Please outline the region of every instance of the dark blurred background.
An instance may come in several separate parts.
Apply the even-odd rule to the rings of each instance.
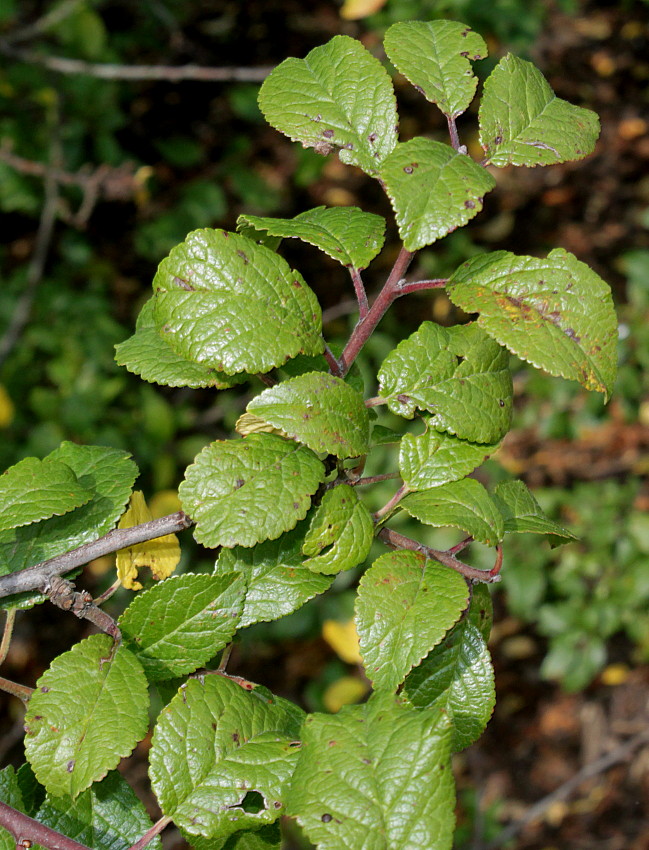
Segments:
[[[620,313],[620,373],[614,398],[606,408],[600,397],[515,362],[516,426],[485,473],[494,482],[512,475],[524,478],[547,512],[579,534],[581,541],[555,549],[524,537],[506,546],[503,584],[493,593],[497,616],[491,645],[497,672],[498,704],[483,740],[456,760],[459,795],[457,848],[479,848],[648,850],[649,749],[645,744],[580,784],[566,800],[545,796],[647,727],[649,720],[649,317],[649,5],[645,2],[588,2],[584,0],[369,0],[362,2],[181,0],[61,0],[57,3],[0,0],[0,205],[3,238],[0,252],[0,469],[28,455],[43,457],[63,440],[115,446],[132,452],[142,472],[138,484],[159,514],[175,510],[174,492],[185,468],[206,442],[228,436],[247,402],[246,392],[174,389],[149,386],[114,363],[113,346],[130,336],[159,261],[192,229],[211,225],[233,230],[240,212],[288,217],[319,204],[355,205],[390,218],[390,207],[377,185],[359,171],[295,145],[266,125],[256,105],[257,88],[268,68],[345,32],[381,57],[384,30],[396,20],[454,18],[470,24],[487,39],[491,56],[475,66],[483,79],[507,50],[535,61],[559,96],[599,113],[603,131],[594,155],[584,161],[543,169],[503,168],[480,217],[418,255],[412,275],[442,277],[475,253],[499,249],[541,255],[560,245],[591,265],[612,286]],[[331,709],[365,691],[357,669],[331,639],[331,624],[348,620],[356,572],[340,578],[332,592],[283,621],[250,628],[234,651],[230,668],[313,710]],[[85,626],[45,604],[20,615],[4,674],[31,686],[53,658],[87,633]],[[328,339],[345,339],[355,320],[350,282],[344,269],[309,247],[290,241],[281,251],[303,274],[324,305]],[[459,318],[444,294],[424,293],[399,300],[367,347],[360,365],[369,382],[386,353],[425,318],[452,325]],[[446,141],[444,118],[399,76],[395,77],[403,140],[421,133]],[[0,764],[22,762],[22,715],[19,701],[1,697]],[[221,80],[122,79],[124,66],[183,66],[229,69]],[[380,286],[395,256],[395,228],[389,223],[389,246],[364,275],[370,294]],[[148,805],[144,743],[122,769]],[[477,102],[458,123],[462,140],[478,159]],[[112,581],[110,559],[92,564],[82,579],[94,593]],[[209,569],[214,558],[186,540],[182,569]],[[523,829],[521,820],[538,799],[547,799],[537,818]],[[513,821],[522,826],[510,844],[503,845],[502,826]],[[456,539],[431,531],[430,543],[450,545]],[[473,562],[486,567],[492,553],[476,551]],[[98,76],[96,63],[115,67]],[[290,846],[308,847],[296,834]]]

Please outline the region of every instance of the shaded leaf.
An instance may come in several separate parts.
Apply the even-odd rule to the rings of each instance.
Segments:
[[[396,143],[398,122],[394,92],[390,78],[383,66],[357,41],[347,36],[337,35],[326,44],[311,50],[304,59],[288,58],[275,68],[262,84],[259,94],[259,105],[267,121],[278,130],[305,147],[314,147],[317,152],[327,154],[337,149],[342,162],[357,166],[370,175],[375,175],[380,164]]]
[[[398,702],[390,694],[374,694],[365,705],[343,708],[337,715],[314,714],[307,717],[303,729],[303,746],[291,787],[287,814],[297,818],[310,840],[321,850],[346,850],[350,848],[367,848],[373,850],[411,850],[415,848],[451,849],[454,824],[454,783],[449,759],[452,728],[447,713],[439,711],[421,712]]]
[[[346,484],[340,484],[325,493],[321,502],[314,514],[301,552],[309,557],[303,562],[310,570],[327,574],[335,574],[342,570],[349,569],[363,562],[369,553],[374,535],[374,525],[368,508],[358,497],[354,488]]]
[[[478,541],[493,546],[502,541],[504,534],[504,525],[502,516],[496,505],[484,487],[475,479],[466,478],[443,485],[410,494],[399,502],[399,506],[412,516],[429,525],[437,527],[451,526],[461,529]]]
[[[434,242],[466,223],[481,211],[484,195],[497,185],[491,174],[467,156],[442,143],[428,139],[417,137],[407,142],[398,144],[381,166],[380,175],[394,210],[399,232],[405,248],[410,251],[415,251]]]
[[[542,74],[532,63],[508,54],[496,66],[486,81],[479,112],[480,141],[490,164],[500,167],[510,164],[531,166],[552,164],[580,159],[592,153],[600,130],[599,119],[593,111],[573,105],[556,96]]]
[[[274,823],[252,830],[241,830],[232,834],[223,841],[212,838],[207,839],[201,836],[192,836],[184,834],[185,839],[196,850],[281,850],[282,840],[280,828],[278,823]]]
[[[311,502],[311,496],[325,477],[324,465],[310,449],[275,435],[259,433],[240,440],[218,441],[207,446],[187,469],[178,493],[184,509],[196,523],[194,537],[208,547],[244,545],[251,546],[266,539],[275,539],[305,517]]]
[[[380,556],[366,572],[360,581],[356,603],[356,622],[366,673],[377,689],[395,690],[412,668],[438,643],[456,622],[468,604],[468,590],[464,578],[457,572],[425,558],[422,554],[403,549]]]
[[[494,501],[501,512],[504,520],[504,528],[506,533],[527,533],[550,534],[574,540],[578,539],[575,535],[546,516],[533,495],[522,481],[508,481],[500,483],[495,489]]]
[[[280,256],[240,235],[218,230],[195,230],[162,261],[153,282],[155,294],[154,321],[165,342],[182,358],[209,366],[231,375],[241,372],[265,372],[299,353],[315,355],[322,352],[321,313],[316,297],[298,272],[292,270]]]
[[[387,399],[390,410],[399,415],[412,419],[417,408],[429,411],[432,415],[429,421],[436,430],[446,431],[466,440],[489,443],[497,442],[507,433],[511,422],[513,390],[507,352],[475,324],[445,328],[431,322],[424,322],[416,332],[400,343],[385,359],[379,371],[379,395]]]
[[[152,785],[164,814],[173,818],[175,824],[190,834],[222,839],[242,829],[258,827],[276,821],[283,812],[287,785],[294,768],[299,748],[295,745],[303,715],[300,709],[284,700],[271,697],[267,700],[222,676],[207,675],[197,679],[190,679],[160,714],[154,733],[150,758],[150,773]]]
[[[438,432],[429,427],[427,431],[420,435],[405,434],[401,440],[399,462],[401,476],[411,490],[422,490],[461,479],[470,473],[487,459],[496,449],[497,445],[480,444],[462,440],[448,434]]]
[[[377,256],[383,246],[385,229],[385,220],[380,216],[365,212],[355,207],[340,207],[328,208],[321,206],[301,213],[292,219],[282,219],[244,215],[239,216],[237,227],[246,224],[271,235],[286,238],[296,238],[315,246],[343,265],[363,269]]]
[[[67,795],[74,798],[118,764],[145,735],[148,727],[148,698],[145,677],[141,666],[133,654],[123,646],[115,649],[112,639],[106,635],[92,635],[57,657],[39,680],[29,702],[25,722],[25,752],[36,776],[52,796]]]
[[[474,97],[478,81],[472,71],[471,62],[486,57],[488,53],[487,46],[482,37],[460,22],[447,20],[436,20],[427,22],[415,21],[399,22],[391,26],[385,35],[384,46],[389,59],[402,74],[431,102],[435,103],[445,115],[455,118],[467,109]]]
[[[188,574],[172,578],[137,596],[120,617],[119,624],[125,643],[138,659],[149,680],[168,679],[190,673],[204,665],[231,640],[238,626],[247,587],[241,574],[232,573],[227,575]]]
[[[616,375],[617,324],[610,288],[593,270],[563,249],[555,249],[544,259],[515,255],[504,250],[478,256],[466,262],[454,272],[446,289],[453,303],[470,313],[479,312],[478,324],[493,338],[526,361],[553,374],[577,381],[587,388],[610,395]]]
[[[287,380],[265,390],[248,404],[248,411],[257,415],[315,451],[335,455],[342,458],[364,455],[369,449],[369,416],[361,395],[342,379],[323,372],[311,372]]]

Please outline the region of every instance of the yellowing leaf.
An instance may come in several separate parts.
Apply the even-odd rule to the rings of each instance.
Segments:
[[[245,437],[250,434],[262,432],[276,434],[280,436],[287,436],[283,430],[276,428],[260,417],[253,413],[248,412],[244,412],[238,419],[235,425],[235,429],[240,435]]]
[[[323,695],[323,702],[327,710],[332,713],[337,713],[343,706],[358,703],[365,695],[369,688],[368,684],[355,677],[349,676],[344,676],[328,686]]]
[[[327,620],[323,623],[322,632],[322,636],[324,639],[342,660],[350,664],[358,664],[363,662],[359,650],[359,641],[354,620],[351,619],[345,622],[341,622],[336,620]]]
[[[382,8],[385,4],[387,0],[345,0],[340,11],[341,18],[348,20],[357,20],[373,14]]]
[[[15,410],[11,399],[4,386],[0,384],[0,428],[4,428],[10,425],[13,419]]]
[[[610,664],[601,672],[601,680],[603,684],[610,686],[616,686],[622,684],[628,679],[630,671],[627,665],[619,663],[617,664]]]
[[[145,567],[150,568],[154,578],[160,580],[169,576],[175,570],[180,558],[180,547],[175,533],[157,539],[144,542],[118,551],[116,558],[117,576],[122,585],[129,589],[138,590],[143,587],[137,580],[138,569]],[[130,500],[129,507],[120,520],[118,528],[130,528],[152,520],[152,516],[141,491],[134,491]]]
[[[157,492],[149,501],[149,507],[151,514],[154,519],[163,517],[181,510],[182,508],[178,495],[177,490],[168,489]]]

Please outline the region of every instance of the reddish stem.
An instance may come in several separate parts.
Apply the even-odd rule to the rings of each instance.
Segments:
[[[404,482],[388,502],[373,515],[375,522],[379,521],[383,517],[389,514],[396,506],[400,500],[410,492],[410,490]]]
[[[448,279],[441,278],[443,279],[433,279],[404,283],[399,288],[397,294],[398,297],[419,291],[444,288],[448,284]]]
[[[372,484],[387,480],[392,480],[400,477],[400,473],[396,472],[389,473],[381,474],[360,478],[346,482],[353,486],[360,486]]]
[[[455,119],[453,117],[446,115],[451,144],[455,150],[459,150],[460,146],[461,146],[458,133]]]
[[[161,818],[148,830],[144,833],[140,839],[131,846],[128,850],[141,850],[147,845],[172,821],[171,817],[166,816]]]
[[[33,692],[33,689],[2,677],[0,677],[0,690],[4,691],[18,698],[25,704],[27,704]]]
[[[325,341],[324,350],[324,355],[326,359],[330,369],[331,374],[336,375],[334,376],[342,377],[341,365],[335,356],[326,342]]]
[[[17,846],[25,847],[30,845],[24,842],[36,843],[51,850],[89,850],[88,847],[44,825],[0,801],[0,824],[14,836]]]
[[[350,274],[352,279],[359,308],[359,315],[360,319],[364,319],[368,312],[369,306],[364,284],[359,270],[354,267],[349,267]]]

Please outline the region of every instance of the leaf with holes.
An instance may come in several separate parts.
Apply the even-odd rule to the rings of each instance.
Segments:
[[[495,179],[469,157],[454,150],[449,145],[419,137],[398,145],[381,165],[380,175],[390,199],[404,246],[408,251],[415,251],[436,241],[466,223],[481,211],[484,195],[495,187]]]
[[[545,515],[537,501],[527,487],[522,481],[510,481],[500,483],[494,490],[494,500],[504,519],[504,528],[506,533],[527,533],[550,534],[574,540],[578,539],[573,533],[558,524]]]
[[[241,372],[265,372],[300,353],[314,355],[323,352],[324,345],[321,335],[321,311],[315,295],[299,274],[274,252],[240,235],[218,230],[195,230],[162,261],[152,284],[155,292],[154,317],[156,328],[163,338],[181,358],[205,365],[231,376]]]
[[[446,116],[456,118],[467,109],[474,97],[478,81],[472,70],[471,62],[484,58],[488,55],[487,45],[482,37],[460,22],[444,20],[426,22],[416,21],[399,22],[391,26],[385,35],[384,46],[389,59],[402,74],[431,102],[435,103]]]
[[[126,644],[136,656],[149,680],[166,679],[187,674],[204,665],[231,640],[238,626],[246,591],[246,585],[241,574],[232,573],[228,575],[185,575],[168,579],[136,597],[119,619],[119,626]]]
[[[340,34],[324,45],[315,48],[303,59],[289,58],[276,67],[262,84],[259,94],[259,105],[266,119],[272,126],[292,139],[325,155],[337,149],[342,162],[357,166],[372,176],[376,174],[379,166],[396,144],[398,121],[395,96],[390,78],[385,69],[360,42]]]
[[[446,431],[470,442],[495,443],[507,433],[511,420],[513,391],[507,352],[474,323],[447,329],[431,322],[423,322],[417,331],[398,345],[385,359],[379,371],[379,395],[387,399],[390,411],[411,419],[418,408],[433,413],[429,421],[436,430]]]
[[[410,551],[400,550],[385,554],[376,560],[361,578],[356,603],[356,622],[361,651],[367,676],[377,689],[395,690],[411,669],[421,661],[457,621],[468,604],[468,589],[464,578],[453,570],[425,558],[422,554]]]
[[[198,679],[190,679],[160,714],[154,731],[150,756],[150,774],[152,786],[164,815],[172,818],[176,825],[190,834],[223,839],[239,830],[259,827],[276,821],[284,812],[286,792],[299,752],[299,734],[304,712],[285,700],[261,695],[245,689],[230,679],[217,675],[206,675]]]
[[[247,379],[246,375],[229,376],[209,366],[185,359],[177,354],[167,343],[158,332],[153,317],[154,299],[150,298],[143,307],[137,320],[135,334],[115,347],[115,361],[131,372],[138,375],[144,380],[166,386],[200,388],[204,387],[227,388]]]
[[[385,230],[385,220],[380,216],[365,212],[355,207],[340,207],[328,208],[321,206],[301,213],[292,219],[282,219],[254,216],[246,214],[239,216],[237,227],[248,225],[258,231],[282,238],[296,238],[315,246],[343,265],[364,270],[377,255],[383,246]]]
[[[178,492],[184,510],[196,522],[195,539],[209,547],[242,545],[252,546],[266,539],[275,539],[305,517],[311,502],[311,497],[325,477],[325,466],[309,448],[271,434],[257,433],[240,440],[218,441],[207,446],[187,469]]]
[[[451,276],[447,291],[453,303],[469,313],[479,313],[478,322],[487,333],[522,359],[552,374],[575,380],[588,389],[610,395],[616,375],[617,324],[610,288],[594,271],[563,249],[555,249],[544,259],[515,255],[505,250],[478,256],[464,263]]]
[[[454,784],[450,762],[451,724],[445,711],[421,712],[387,694],[374,694],[365,705],[345,707],[336,715],[314,714],[307,717],[303,729],[303,746],[290,790],[288,814],[298,820],[308,837],[321,850],[342,850],[346,848],[367,848],[373,850],[411,850],[415,848],[451,849],[454,825]]]
[[[319,507],[316,509],[301,552],[309,557],[303,564],[313,571],[331,575],[358,565],[364,561],[368,554],[372,544],[374,533],[374,526],[368,508],[358,497],[354,488],[346,484],[341,484],[326,492]]]
[[[238,628],[243,628],[256,622],[276,620],[291,613],[313,597],[327,590],[333,581],[332,577],[314,572],[304,565],[302,548],[309,523],[308,517],[291,531],[282,535],[276,540],[266,541],[251,548],[237,547],[222,550],[215,567],[215,574],[239,572],[243,575],[247,586],[247,592]]]
[[[504,534],[504,525],[502,516],[496,505],[484,487],[475,479],[465,478],[464,479],[408,495],[399,502],[399,506],[412,516],[424,523],[436,527],[450,526],[460,528],[479,542],[492,546],[502,541]]]
[[[399,460],[399,466],[402,478],[411,490],[422,490],[448,483],[463,478],[484,462],[497,448],[498,444],[490,445],[469,442],[448,434],[435,431],[432,427],[428,427],[427,431],[422,435],[405,434],[401,440]]]
[[[369,416],[361,394],[340,378],[321,372],[311,372],[287,380],[267,389],[250,402],[247,409],[315,451],[333,454],[341,458],[361,456],[368,451],[370,427]]]
[[[539,70],[531,63],[510,54],[500,60],[486,81],[479,112],[480,141],[490,164],[500,167],[510,164],[532,166],[553,164],[581,159],[593,152],[599,134],[600,126],[598,116],[592,111],[569,103],[557,97]]]
[[[146,680],[141,666],[134,655],[122,645],[116,649],[111,637],[101,634],[87,638],[56,658],[50,667],[40,678],[30,699],[25,720],[25,749],[27,757],[39,782],[54,796],[67,795],[74,798],[118,764],[146,734],[148,726],[148,700]]]

